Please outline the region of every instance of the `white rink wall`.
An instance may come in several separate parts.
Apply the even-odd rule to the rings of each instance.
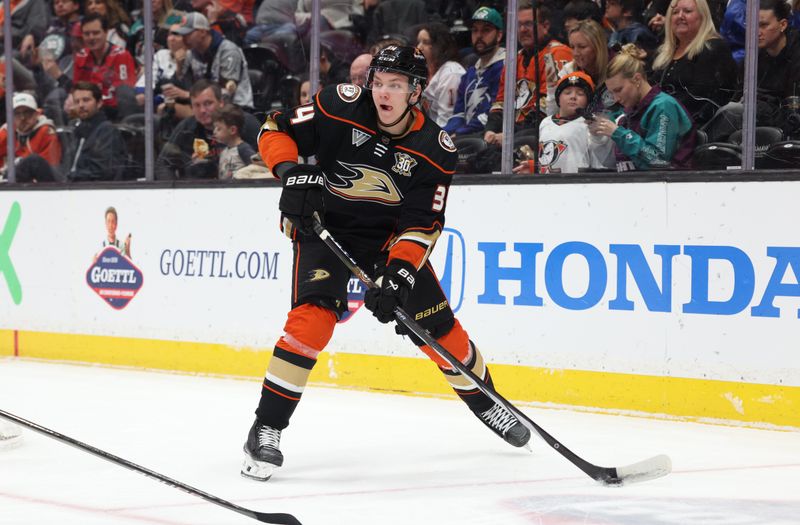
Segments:
[[[432,258],[459,318],[492,363],[557,371],[568,370],[752,383],[793,388],[800,386],[800,354],[796,345],[800,334],[800,241],[796,234],[800,182],[666,183],[452,186],[449,198],[446,229]],[[281,334],[291,292],[291,243],[278,231],[278,187],[216,188],[201,189],[136,189],[0,192],[0,221],[7,226],[15,206],[20,219],[7,251],[21,287],[18,305],[0,278],[0,330],[88,335],[219,344],[268,349]],[[362,308],[338,329],[329,351],[372,356],[417,356],[413,347],[373,320]],[[120,273],[113,260],[90,272],[105,235],[104,212],[111,205],[118,211],[118,237],[132,236],[131,260]],[[136,279],[122,287],[130,300],[124,306],[108,304],[86,281],[93,278]]]

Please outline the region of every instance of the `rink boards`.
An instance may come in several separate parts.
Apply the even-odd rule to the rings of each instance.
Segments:
[[[491,364],[497,387],[511,400],[781,427],[800,427],[800,283],[800,240],[796,233],[800,182],[783,182],[648,183],[452,186],[448,202],[448,222],[432,259],[454,311]],[[278,230],[278,187],[219,188],[203,189],[131,189],[0,192],[0,355],[5,355],[251,377],[262,377],[274,341],[281,335],[291,289],[291,244]],[[418,394],[449,394],[437,370],[408,342],[374,321],[361,306],[364,289],[352,281],[349,298],[353,313],[339,327],[311,377],[315,383]],[[104,212],[110,205],[117,209],[119,240],[131,235],[131,258],[101,244],[106,235]]]

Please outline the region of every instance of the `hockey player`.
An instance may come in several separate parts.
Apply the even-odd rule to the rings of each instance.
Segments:
[[[584,113],[593,96],[594,84],[591,77],[586,72],[578,71],[566,75],[559,80],[555,90],[555,98],[558,104],[558,113],[541,121],[539,128],[539,160],[541,173],[577,173],[580,168],[614,168],[613,144],[609,140],[591,136],[588,130],[585,114],[591,119],[593,115]],[[514,173],[531,173],[533,161],[529,159],[514,168]]]
[[[287,427],[318,356],[330,339],[337,320],[347,309],[346,287],[351,273],[312,231],[313,213],[319,213],[328,229],[362,267],[374,269],[379,287],[366,292],[365,305],[383,323],[394,321],[393,308],[401,305],[447,349],[489,385],[492,380],[482,356],[454,315],[427,259],[443,227],[446,200],[457,156],[450,137],[416,107],[426,83],[428,71],[424,56],[413,47],[391,45],[379,52],[371,61],[364,89],[348,83],[327,87],[317,94],[311,104],[300,106],[285,114],[273,113],[266,118],[259,139],[260,152],[269,167],[284,182],[279,204],[283,230],[293,241],[294,255],[292,307],[268,367],[255,419],[244,446],[245,458],[241,474],[265,482],[284,461],[279,446],[282,430]],[[512,446],[523,447],[530,438],[530,431],[501,406],[494,403],[415,336],[411,338],[438,364],[450,384],[479,419]],[[319,165],[296,164],[298,156],[317,156]]]

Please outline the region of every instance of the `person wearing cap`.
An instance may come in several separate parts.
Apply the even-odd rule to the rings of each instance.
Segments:
[[[461,79],[452,116],[443,128],[454,137],[482,133],[487,122],[489,110],[499,88],[501,74],[506,55],[505,50],[501,45],[504,27],[502,17],[497,10],[487,7],[481,7],[473,13],[471,20],[471,40],[473,49],[478,56],[478,61],[468,69]]]
[[[591,114],[585,113],[595,88],[592,78],[584,72],[572,72],[559,79],[555,94],[559,112],[542,120],[539,129],[539,155],[540,173],[576,173],[583,168],[611,168],[614,164],[612,144],[608,141],[591,141],[584,115],[591,118]],[[514,173],[532,173],[533,161],[529,160],[521,163],[514,168]]]
[[[13,100],[15,155],[15,160],[17,164],[17,170],[25,170],[25,165],[30,163],[35,156],[41,158],[52,168],[57,168],[62,158],[62,149],[53,122],[43,115],[33,95],[25,92],[14,93]],[[8,134],[8,126],[4,124],[0,130],[0,168],[6,169],[6,158]],[[42,178],[53,180],[52,172],[48,178],[44,173]]]
[[[193,82],[205,78],[219,84],[223,89],[225,99],[242,108],[253,108],[253,94],[246,60],[241,48],[210,27],[209,21],[202,13],[192,12],[186,14],[176,31],[183,35],[186,45],[191,51],[190,57],[185,63],[180,73],[183,78],[187,73]]]
[[[557,70],[573,59],[571,49],[550,36],[551,21],[554,17],[549,7],[539,4],[537,9],[538,19],[537,30],[538,42],[534,37],[534,20],[531,0],[521,0],[518,5],[517,17],[518,35],[521,46],[516,58],[516,81],[515,92],[511,98],[515,106],[515,122],[518,128],[523,129],[527,128],[541,106],[537,92],[546,96],[546,63],[551,62]],[[505,73],[502,73],[497,96],[491,107],[483,139],[489,144],[500,146],[503,140],[503,108],[506,97],[504,85]],[[535,69],[538,62],[538,71]]]

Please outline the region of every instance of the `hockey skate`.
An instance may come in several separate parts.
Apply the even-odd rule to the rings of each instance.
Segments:
[[[487,410],[476,414],[480,420],[494,432],[501,437],[508,443],[515,447],[522,447],[526,446],[530,438],[530,430],[521,423],[517,418],[501,405],[497,404]]]
[[[284,458],[279,448],[280,444],[281,430],[261,424],[256,418],[249,432],[247,440],[244,446],[245,459],[241,471],[242,476],[259,481],[266,481],[270,479],[275,468],[282,466]]]
[[[22,433],[19,427],[6,422],[0,418],[0,449],[12,448],[20,444],[22,440]]]

